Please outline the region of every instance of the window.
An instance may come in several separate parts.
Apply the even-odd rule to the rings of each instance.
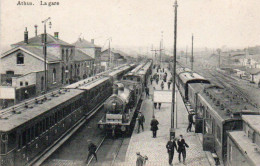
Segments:
[[[26,80],[25,85],[28,86],[28,82]]]
[[[56,81],[56,69],[54,67],[53,72],[53,83],[57,82]]]
[[[64,49],[62,49],[62,60],[64,60]]]
[[[24,64],[24,55],[20,53],[18,54],[17,55],[17,64]]]
[[[216,124],[217,129],[216,127],[216,133],[217,139],[220,143],[221,141],[221,130],[219,126],[217,125]]]
[[[73,53],[73,49],[71,49],[71,56]]]
[[[68,49],[66,49],[66,60],[68,61],[69,60]]]
[[[23,86],[23,82],[21,80],[20,85],[21,86]]]

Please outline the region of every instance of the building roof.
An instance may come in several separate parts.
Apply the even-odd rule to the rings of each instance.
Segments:
[[[259,124],[260,120],[260,115],[242,115],[242,119],[251,126],[254,130],[260,134],[260,122]]]
[[[18,46],[33,45],[42,45],[42,39],[41,35],[41,34],[28,39],[28,43],[26,43],[23,41],[17,42],[19,43],[12,44],[12,46]],[[72,46],[72,45],[60,39],[56,38],[53,36],[49,34],[47,34],[47,44],[50,45],[65,45]]]
[[[75,60],[73,61],[83,61],[94,60],[94,59],[79,49],[75,49],[75,55],[73,59]]]
[[[77,48],[99,48],[97,47],[102,48],[99,46],[95,45],[95,44],[88,41],[84,39],[79,38],[75,43],[72,44]]]
[[[233,131],[228,133],[231,139],[235,144],[238,149],[240,149],[240,150],[245,157],[246,155],[246,159],[247,157],[253,165],[260,165],[260,153],[257,152],[259,151],[255,151],[255,148],[257,148],[257,145],[253,143],[252,142],[246,135],[244,131]]]
[[[14,52],[19,51],[17,50],[21,50],[29,54],[42,61],[44,61],[43,48],[44,47],[38,46],[20,46],[13,48],[2,54],[1,58],[3,58],[9,55]],[[54,62],[62,60],[60,59],[49,52],[47,52],[47,58],[46,56],[47,62],[47,63]]]

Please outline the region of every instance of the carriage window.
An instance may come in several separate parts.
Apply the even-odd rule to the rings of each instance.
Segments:
[[[32,126],[31,129],[31,139],[33,140],[35,137],[35,133],[34,128],[36,127]]]
[[[6,154],[8,137],[7,134],[2,134],[1,137],[1,154]]]
[[[46,123],[45,118],[43,121],[42,119],[42,124],[43,132],[47,131],[46,130]]]
[[[54,120],[55,118],[55,123],[59,122],[58,121],[58,112],[55,112],[55,116]]]
[[[46,130],[48,130],[50,126],[49,121],[50,118],[48,116],[46,119]]]
[[[140,78],[137,78],[137,81],[140,81]]]
[[[30,128],[28,129],[27,130],[27,142],[28,144],[31,140],[31,132]]]
[[[25,130],[22,134],[22,146],[25,146],[26,144],[26,132]]]
[[[35,127],[35,137],[38,137],[39,135],[39,124],[37,123]]]
[[[8,152],[15,148],[16,148],[16,132],[13,132],[9,134],[8,137]]]

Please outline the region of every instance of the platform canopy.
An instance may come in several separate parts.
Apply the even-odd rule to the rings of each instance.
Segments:
[[[154,93],[154,103],[171,103],[172,101],[172,92],[171,90],[167,91],[159,90],[155,90]]]

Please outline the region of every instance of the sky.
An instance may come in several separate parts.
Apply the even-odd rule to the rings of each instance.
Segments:
[[[34,24],[39,25],[38,33],[43,33],[43,25],[41,21],[51,16],[52,28],[46,31],[51,34],[57,31],[61,40],[71,43],[76,41],[80,35],[88,40],[94,38],[96,44],[107,47],[108,44],[107,39],[112,37],[111,46],[130,47],[142,47],[150,49],[153,44],[153,48],[158,48],[161,37],[161,33],[163,30],[163,42],[165,47],[172,47],[173,43],[174,0],[51,0],[54,2],[59,2],[59,6],[40,6],[40,0],[29,0],[35,5],[31,6],[17,6],[18,0],[0,0],[1,8],[0,12],[1,16],[1,47],[5,48],[11,44],[23,40],[24,31],[26,26],[29,32],[29,37],[34,37]],[[217,48],[225,45],[229,47],[242,47],[260,45],[260,0],[178,0],[177,48],[191,47],[191,35],[194,34],[194,47],[207,48]]]

